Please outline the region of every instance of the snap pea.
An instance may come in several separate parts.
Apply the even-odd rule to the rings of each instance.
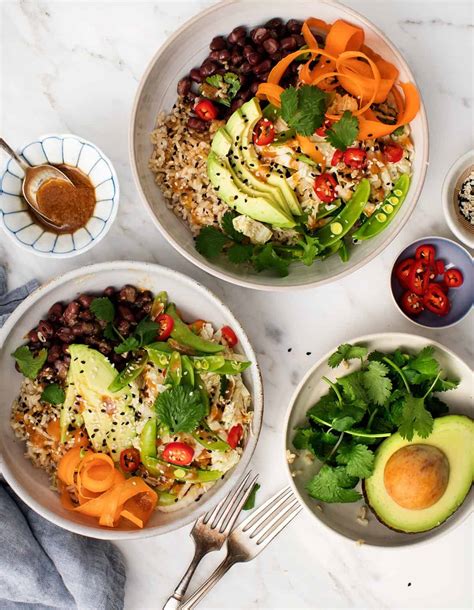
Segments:
[[[215,356],[193,357],[192,362],[196,370],[203,372],[211,372],[221,374],[239,374],[248,368],[251,364],[251,362],[226,359],[220,355]]]
[[[274,141],[273,140],[272,145],[280,145],[285,143],[292,139],[296,136],[296,130],[292,128],[276,133]]]
[[[223,351],[224,347],[223,346],[204,339],[194,334],[180,318],[177,313],[175,305],[171,302],[166,309],[166,313],[172,317],[174,321],[174,326],[170,336],[180,343],[193,349],[206,353],[217,353]]]
[[[166,492],[159,492],[158,505],[161,506],[169,506],[178,501],[178,497],[176,495]]]
[[[156,457],[156,447],[157,427],[156,418],[151,418],[153,419],[148,420],[142,430],[140,437],[140,453],[142,461],[148,457]]]
[[[216,435],[210,432],[206,431],[201,431],[192,433],[193,438],[201,444],[204,448],[211,450],[220,451],[224,452],[230,449],[230,445],[225,441]]]
[[[173,476],[177,479],[192,482],[207,482],[214,481],[222,477],[224,473],[222,471],[214,470],[204,470],[191,467],[178,466],[157,458],[149,457],[145,457],[142,462],[150,473],[154,476],[161,476],[163,474],[169,478]]]
[[[230,360],[226,360],[223,366],[213,372],[222,375],[235,375],[241,373],[251,366],[251,362],[245,361]]]
[[[168,366],[170,358],[169,354],[153,349],[149,346],[145,348],[148,354],[150,361],[154,364],[159,368],[164,368]]]
[[[157,316],[161,314],[165,311],[168,301],[168,296],[166,291],[161,291],[163,292],[158,293],[155,298],[152,305],[151,314],[151,318],[153,319]]]
[[[195,377],[194,368],[191,361],[190,357],[186,355],[182,355],[181,358],[183,370],[183,384],[194,388],[195,382]]]
[[[354,240],[367,240],[377,235],[384,230],[396,215],[405,199],[409,189],[410,183],[410,177],[406,174],[402,174],[395,184],[393,189],[388,196],[386,196],[382,205],[352,236]]]
[[[171,354],[168,367],[166,376],[165,383],[170,383],[175,386],[177,386],[181,384],[183,370],[182,365],[181,355],[176,351]]]
[[[361,214],[370,196],[370,182],[366,179],[362,179],[352,197],[343,209],[322,228],[314,234],[322,247],[327,247],[332,245],[343,238],[350,230]]]
[[[274,105],[270,103],[263,109],[262,113],[264,117],[273,122],[277,120],[279,117],[281,113],[280,109]]]
[[[340,258],[343,263],[347,262],[349,259],[349,252],[347,246],[343,240],[339,243],[341,244],[337,251]]]
[[[158,352],[162,352],[167,354],[171,354],[173,350],[169,345],[167,342],[154,342],[147,345],[145,349],[151,349]]]
[[[209,413],[210,407],[209,395],[201,378],[198,372],[195,370],[195,387],[199,390],[201,398],[205,407],[206,407],[206,412]]]
[[[117,392],[130,383],[139,376],[144,369],[148,361],[148,352],[143,352],[135,359],[128,362],[123,370],[117,375],[107,389],[111,392]]]
[[[339,197],[332,202],[318,208],[318,212],[315,219],[319,220],[333,214],[336,210],[340,208],[342,204],[342,201]]]

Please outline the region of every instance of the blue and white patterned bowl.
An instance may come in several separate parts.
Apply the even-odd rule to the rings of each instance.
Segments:
[[[16,244],[32,253],[46,257],[67,258],[81,254],[90,249],[104,237],[115,219],[119,201],[119,189],[118,178],[110,160],[94,144],[74,135],[44,135],[20,148],[19,155],[32,166],[48,163],[53,165],[64,164],[77,168],[87,175],[95,188],[96,204],[93,214],[85,227],[79,229],[73,233],[60,235],[47,230],[35,220],[21,194],[22,180],[24,173],[15,160],[10,159],[0,177],[0,209],[1,225],[7,234]]]

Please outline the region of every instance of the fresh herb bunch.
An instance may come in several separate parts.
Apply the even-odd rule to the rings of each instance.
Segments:
[[[398,431],[402,437],[410,441],[417,435],[422,438],[428,437],[433,429],[433,419],[448,412],[448,406],[434,394],[456,388],[459,382],[445,378],[431,346],[426,347],[413,356],[400,349],[388,353],[375,351],[369,354],[366,346],[343,344],[329,358],[328,363],[331,369],[355,359],[360,360],[361,368],[333,380],[323,377],[330,388],[307,413],[309,425],[298,429],[293,440],[294,449],[309,451],[324,464],[307,486],[308,495],[325,502],[354,502],[362,497],[354,488],[360,480],[368,477],[373,473],[374,455],[373,449],[385,438]]]

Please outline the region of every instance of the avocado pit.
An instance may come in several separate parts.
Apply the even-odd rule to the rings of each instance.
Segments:
[[[419,510],[427,508],[433,505],[443,496],[449,481],[449,463],[445,454],[436,447],[424,444],[406,445],[394,453],[387,462],[384,471],[384,484],[387,492],[398,505],[406,509]]]

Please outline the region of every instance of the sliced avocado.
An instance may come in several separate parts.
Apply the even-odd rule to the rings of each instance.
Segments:
[[[211,183],[217,191],[220,198],[228,204],[231,208],[236,209],[239,213],[244,214],[256,220],[268,223],[272,225],[284,228],[291,228],[295,226],[294,220],[288,215],[282,211],[278,205],[269,199],[261,196],[255,197],[242,192],[239,187],[234,173],[227,160],[221,159],[212,151],[208,154],[207,165],[207,171]]]
[[[471,487],[474,474],[474,421],[468,417],[459,415],[449,415],[434,420],[433,430],[429,437],[423,438],[416,436],[411,442],[401,437],[399,433],[393,434],[380,445],[376,452],[374,471],[371,477],[364,481],[364,491],[367,503],[381,522],[393,529],[408,533],[423,532],[439,526],[462,505]]]
[[[69,424],[78,427],[83,424],[83,419],[76,406],[76,400],[77,394],[73,380],[70,367],[66,380],[66,387],[65,400],[61,406],[60,417],[60,423],[61,441],[62,443],[66,442]]]
[[[246,164],[257,176],[267,180],[269,184],[280,189],[293,215],[300,216],[302,212],[298,199],[294,191],[288,184],[285,178],[275,171],[269,172],[262,166],[252,142],[254,129],[257,123],[262,117],[262,112],[257,98],[253,98],[241,106],[240,111],[246,123],[246,128],[241,137],[242,151]]]
[[[83,406],[82,415],[87,432],[94,450],[103,451],[107,447],[113,459],[118,462],[121,450],[131,446],[133,441],[137,436],[135,421],[135,410],[131,407],[132,393],[138,391],[133,383],[118,392],[111,393],[108,388],[118,374],[117,370],[100,352],[82,344],[74,344],[69,346],[71,361],[69,372],[75,395],[74,400],[78,400]],[[67,392],[66,399],[70,398]]]

